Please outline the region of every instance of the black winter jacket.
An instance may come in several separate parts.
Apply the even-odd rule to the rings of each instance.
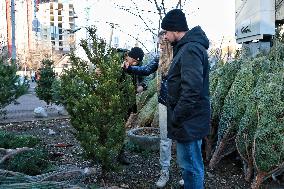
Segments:
[[[143,88],[147,86],[146,85],[144,81],[145,80],[142,74],[139,75],[134,73],[134,72],[129,71],[129,69],[122,68],[122,75],[124,75],[126,73],[130,75],[131,75],[132,79],[132,82],[135,88],[135,89],[139,86],[143,86]]]
[[[188,31],[182,39],[178,41],[174,47],[174,57],[168,73],[168,116],[168,137],[179,142],[189,142],[201,139],[208,135],[210,127],[209,128],[210,113],[209,90],[209,70],[207,50],[209,46],[209,41],[201,27],[197,26]]]
[[[159,64],[159,56],[156,56],[156,57],[149,61],[149,63],[143,66],[129,66],[127,70],[128,73],[132,73],[136,75],[145,76],[147,76],[157,71]],[[161,85],[160,92],[158,98],[158,102],[166,106],[167,98],[167,77],[163,77],[161,80]]]

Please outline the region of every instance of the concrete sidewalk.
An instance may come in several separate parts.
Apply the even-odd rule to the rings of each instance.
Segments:
[[[51,105],[47,106],[47,104],[43,101],[36,97],[35,91],[36,83],[34,82],[30,82],[30,87],[27,94],[26,94],[22,96],[18,99],[17,100],[20,104],[16,104],[12,103],[3,109],[7,111],[6,119],[0,119],[0,123],[20,122],[25,121],[43,120],[63,118],[67,118],[68,116],[59,115],[57,109],[58,106],[54,105]],[[47,111],[48,117],[46,118],[35,118],[33,112],[36,107],[43,107]]]

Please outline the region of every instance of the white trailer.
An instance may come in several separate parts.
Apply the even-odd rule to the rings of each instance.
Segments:
[[[283,24],[284,24],[284,0],[276,0],[275,2],[276,18],[276,23]]]
[[[266,39],[275,34],[275,0],[235,0],[236,10],[235,15],[236,27],[235,34],[237,43],[249,42],[249,41]]]
[[[272,44],[272,38],[275,34],[275,30],[276,24],[284,24],[284,0],[235,0],[235,9],[236,7],[235,16],[235,35],[237,43],[242,44],[243,48],[249,50],[247,55],[252,57],[256,56],[260,52],[268,52]]]

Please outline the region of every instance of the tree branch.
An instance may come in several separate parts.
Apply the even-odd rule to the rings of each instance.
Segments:
[[[181,8],[184,7],[187,1],[188,0],[184,0],[184,2]]]
[[[162,20],[161,8],[159,6],[157,2],[157,0],[154,0],[156,7],[157,10],[160,17],[160,20]]]
[[[20,153],[33,150],[33,148],[23,147],[24,148],[9,149],[0,148],[0,151],[6,153],[6,155],[4,155],[4,157],[0,160],[0,164],[1,164],[12,157]]]
[[[147,48],[141,41],[136,38],[138,37],[135,37],[132,35],[128,33],[126,33],[126,34],[136,40],[137,40],[137,42],[141,44],[147,51],[148,52],[150,52]],[[118,28],[117,29],[119,30],[124,33],[125,33],[125,32]]]
[[[141,13],[136,3],[132,0],[131,1],[134,5],[136,8],[137,13],[138,11],[138,16],[143,22],[147,28],[147,30],[148,28],[150,32],[155,35],[155,34],[152,29],[148,26],[147,22],[144,22],[146,21],[142,18]]]
[[[164,15],[166,14],[165,6],[164,1],[165,0],[161,0],[163,1],[161,3]]]
[[[176,6],[176,8],[177,10],[179,5],[181,10],[181,0],[178,0],[178,2]]]
[[[138,15],[132,12],[128,9],[126,9],[116,4],[116,6],[120,9],[125,11],[141,19],[145,25],[148,30],[153,34],[156,35],[153,30],[153,29],[149,27],[149,26],[146,22],[139,13],[139,15]]]

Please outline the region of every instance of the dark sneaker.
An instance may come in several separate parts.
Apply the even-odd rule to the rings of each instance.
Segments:
[[[118,158],[118,162],[124,165],[128,165],[131,164],[131,163],[128,158],[127,158],[125,153],[121,153],[123,154],[120,154]]]

